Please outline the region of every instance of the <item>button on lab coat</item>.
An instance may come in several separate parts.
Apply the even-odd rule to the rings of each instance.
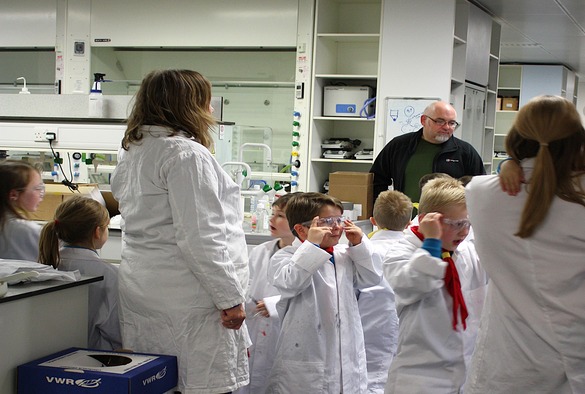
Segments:
[[[334,255],[335,264],[331,263],[330,254],[311,243],[295,239],[293,245],[282,249],[273,256],[268,272],[268,279],[281,292],[281,300],[276,304],[282,323],[274,365],[270,377],[268,393],[349,393],[354,394],[365,393],[367,388],[367,377],[363,333],[356,299],[355,290],[377,285],[381,279],[380,260],[371,256],[371,244],[365,235],[360,244],[350,247],[343,245],[335,246]]]
[[[179,363],[179,389],[184,394],[230,392],[248,383],[248,366],[246,349],[250,342],[245,324],[238,330],[225,329],[221,324],[220,311],[244,303],[248,281],[247,252],[242,224],[243,213],[240,207],[239,186],[232,181],[205,147],[189,138],[179,136],[168,137],[166,131],[159,127],[150,127],[138,145],[132,145],[121,156],[112,178],[112,192],[120,204],[123,235],[122,260],[119,271],[120,309],[124,347],[137,351],[176,355]]]
[[[585,221],[585,207],[555,197],[544,221],[531,237],[523,239],[513,235],[518,229],[521,213],[527,197],[525,184],[518,196],[509,196],[500,190],[498,176],[479,176],[467,186],[467,202],[469,214],[475,229],[477,250],[490,277],[490,284],[475,353],[466,386],[466,393],[476,394],[491,393],[553,393],[558,394],[585,393],[585,235],[583,228]],[[524,160],[522,165],[526,179],[531,179],[533,160]],[[580,184],[585,189],[585,181],[581,176]]]

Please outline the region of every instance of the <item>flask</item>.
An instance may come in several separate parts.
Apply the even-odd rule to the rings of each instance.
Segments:
[[[102,96],[101,84],[104,80],[105,74],[99,73],[94,73],[94,80],[89,96],[89,117],[103,117],[104,111],[103,94]]]

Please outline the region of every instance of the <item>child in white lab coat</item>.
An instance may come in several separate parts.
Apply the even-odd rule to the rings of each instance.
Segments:
[[[246,386],[240,388],[234,392],[240,394],[262,394],[266,392],[267,379],[273,364],[277,341],[280,330],[280,321],[276,308],[276,304],[280,298],[278,290],[267,281],[267,271],[270,259],[277,251],[292,244],[294,238],[286,218],[286,206],[289,199],[297,193],[288,193],[276,199],[272,205],[272,215],[269,222],[271,234],[275,239],[263,243],[257,246],[250,252],[249,259],[250,276],[249,281],[249,291],[245,305],[247,318],[246,319],[249,333],[253,344],[248,348],[249,362],[250,383]]]
[[[456,179],[439,178],[429,181],[423,188],[419,207],[418,226],[409,227],[404,238],[388,251],[384,260],[384,275],[395,292],[397,310],[400,321],[397,353],[391,365],[386,386],[385,393],[459,393],[466,379],[465,357],[474,342],[469,339],[477,334],[477,326],[467,324],[469,320],[476,321],[477,309],[482,307],[483,299],[471,299],[465,295],[476,293],[482,294],[488,281],[485,272],[478,264],[478,259],[471,256],[474,252],[472,243],[467,243],[464,248],[461,244],[469,233],[470,224],[467,215],[464,186]],[[467,319],[468,315],[475,318]]]
[[[26,162],[17,160],[2,160],[0,164],[0,258],[33,261],[37,261],[38,255],[38,245],[41,227],[33,221],[28,219],[28,215],[36,211],[43,199],[45,191],[45,187],[38,169]]]
[[[288,222],[297,238],[292,245],[280,250],[272,257],[268,272],[268,280],[282,293],[277,308],[281,321],[281,332],[278,341],[274,365],[269,378],[268,393],[365,393],[367,389],[367,374],[363,334],[355,291],[379,284],[381,279],[380,262],[372,253],[369,240],[363,234],[360,228],[342,216],[343,206],[338,199],[319,193],[300,193],[289,200],[286,210]],[[350,245],[337,245],[344,231]]]
[[[361,290],[358,294],[358,305],[364,332],[368,377],[368,393],[383,393],[392,359],[396,353],[399,326],[394,293],[386,279],[383,277],[379,285]],[[378,254],[382,260],[387,252],[400,240],[404,238],[404,230],[410,223],[413,209],[413,205],[409,197],[398,191],[384,191],[378,196],[374,204],[373,215],[369,221],[379,229],[369,235],[373,249],[373,253]]]
[[[122,348],[122,344],[118,314],[118,272],[117,267],[100,259],[97,250],[103,246],[108,238],[109,211],[97,201],[79,195],[75,195],[61,203],[55,212],[54,220],[48,222],[42,229],[39,244],[39,262],[64,271],[71,271],[78,270],[82,275],[103,276],[103,280],[89,285],[88,330],[88,348],[103,350],[114,350]]]

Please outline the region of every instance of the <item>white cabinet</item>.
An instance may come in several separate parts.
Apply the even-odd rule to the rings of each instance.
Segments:
[[[321,146],[324,140],[345,138],[362,141],[357,150],[374,148],[375,119],[368,116],[360,117],[342,113],[325,116],[324,107],[324,91],[327,86],[370,87],[374,96],[377,89],[379,66],[381,16],[382,1],[338,0],[318,0],[316,3],[314,40],[313,69],[310,118],[309,167],[307,190],[316,191],[323,191],[330,172],[339,171],[368,171],[373,161],[342,158],[323,158],[324,150]],[[358,115],[361,109],[359,105],[352,109]]]
[[[457,0],[455,11],[455,20],[453,42],[453,61],[451,77],[451,92],[450,101],[459,115],[462,125],[456,133],[462,139],[472,144],[482,158],[487,173],[491,172],[492,162],[496,104],[496,90],[498,74],[500,38],[501,26],[487,14],[475,6],[464,0]]]

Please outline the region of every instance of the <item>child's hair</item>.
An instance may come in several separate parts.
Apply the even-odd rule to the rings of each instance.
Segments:
[[[81,243],[85,243],[92,240],[96,227],[104,228],[108,225],[110,217],[107,209],[96,200],[78,195],[74,195],[60,204],[57,208],[54,216],[54,220],[48,222],[41,231],[39,246],[39,262],[57,268],[60,262],[59,241],[73,245]]]
[[[0,229],[2,229],[6,223],[8,214],[11,214],[22,219],[27,219],[21,211],[10,202],[10,194],[12,190],[22,191],[27,187],[30,182],[34,172],[39,173],[39,170],[32,165],[26,162],[17,160],[4,160],[0,162]]]
[[[465,194],[465,189],[459,180],[450,177],[448,178],[437,178],[430,181],[423,187],[419,207],[419,213],[424,214],[432,212],[438,212],[442,213],[446,210],[454,206],[466,205]]]
[[[569,202],[585,206],[585,193],[577,177],[582,176],[585,165],[585,132],[580,115],[573,103],[566,99],[558,96],[537,96],[521,107],[505,140],[506,152],[517,161],[527,158],[534,158],[534,166],[528,187],[528,195],[523,209],[518,231],[515,235],[524,238],[530,237],[546,218],[555,196]]]
[[[473,175],[465,175],[459,178],[458,179],[462,184],[464,187],[473,179]]]
[[[272,205],[273,207],[277,207],[283,211],[286,207],[290,199],[301,192],[294,192],[292,193],[287,193],[276,199],[274,201]]]
[[[426,183],[433,179],[442,178],[452,178],[451,176],[445,173],[437,172],[435,173],[429,173],[422,176],[419,180],[419,189],[422,193],[423,188]]]
[[[286,206],[286,217],[293,234],[297,235],[294,229],[294,225],[312,221],[315,216],[318,216],[322,208],[327,205],[339,208],[342,213],[344,211],[342,202],[337,198],[317,192],[306,192],[302,193],[298,193],[289,200]]]
[[[181,132],[186,133],[209,149],[213,141],[209,127],[217,123],[210,112],[211,92],[211,83],[198,72],[190,70],[155,70],[145,76],[135,97],[134,106],[127,122],[127,129],[122,141],[122,146],[126,151],[132,143],[138,143],[142,138],[141,126],[148,125],[167,127],[172,135],[176,135]]]
[[[407,226],[411,219],[413,209],[413,205],[411,199],[403,193],[399,191],[385,191],[380,193],[375,202],[373,210],[373,216],[376,222],[378,228],[397,231],[402,231]]]

